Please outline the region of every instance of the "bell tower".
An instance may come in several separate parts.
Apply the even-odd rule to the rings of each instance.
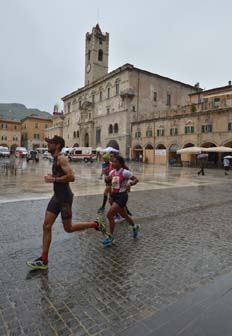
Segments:
[[[103,34],[100,28],[99,23],[92,29],[92,33],[87,33],[86,36],[85,59],[85,85],[87,85],[102,77],[108,73],[108,69],[109,47],[109,33]]]

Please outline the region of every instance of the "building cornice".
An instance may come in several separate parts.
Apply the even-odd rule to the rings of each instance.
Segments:
[[[95,81],[68,94],[61,98],[64,102],[69,99],[77,95],[78,94],[82,93],[91,89],[107,80],[108,80],[112,77],[116,76],[116,75],[125,71],[132,71],[134,70],[141,73],[154,77],[167,80],[184,86],[188,87],[197,91],[202,91],[202,89],[196,88],[196,87],[189,84],[184,83],[180,81],[175,80],[168,77],[167,77],[144,70],[133,66],[132,64],[127,63],[116,69],[99,79]]]
[[[184,114],[184,113],[172,116],[162,117],[154,118],[150,119],[146,119],[138,121],[135,121],[131,123],[133,125],[131,126],[138,125],[145,123],[149,123],[161,121],[171,120],[187,118],[192,118],[209,115],[210,114],[222,113],[227,112],[232,112],[232,107],[228,107],[230,108],[224,108],[220,109],[203,111],[190,113],[191,114]]]
[[[8,119],[0,118],[0,122],[14,123],[21,124],[21,121],[20,120]]]

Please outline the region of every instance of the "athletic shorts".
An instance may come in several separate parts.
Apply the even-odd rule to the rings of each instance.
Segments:
[[[226,166],[225,169],[225,171],[229,171],[229,166]]]
[[[128,200],[128,196],[127,192],[123,192],[119,193],[112,193],[110,197],[111,197],[112,201],[116,203],[122,208],[124,208],[126,205]]]
[[[57,216],[58,216],[60,212],[62,220],[67,220],[72,218],[72,206],[73,198],[71,199],[67,202],[63,202],[59,201],[55,195],[51,198],[51,199],[47,207],[47,211],[51,212]]]

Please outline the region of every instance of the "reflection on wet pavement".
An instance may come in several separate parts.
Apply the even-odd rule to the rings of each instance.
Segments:
[[[0,197],[0,202],[6,202],[11,200],[49,198],[52,193],[52,185],[44,183],[44,176],[51,172],[52,163],[41,158],[39,164],[31,161],[27,163],[25,159],[15,159],[16,175],[10,173],[6,176],[0,173],[0,182],[1,186]],[[193,186],[216,183],[220,183],[226,179],[230,182],[230,177],[225,177],[222,170],[206,170],[206,176],[202,177],[198,177],[196,173],[196,169],[186,168],[146,165],[145,164],[130,162],[129,167],[138,178],[140,182],[133,190],[147,190],[160,189],[174,187]],[[70,185],[75,195],[101,194],[104,187],[104,181],[98,179],[101,169],[101,163],[86,164],[79,162],[73,162],[71,165],[75,173],[76,181]]]
[[[232,233],[230,219],[231,189],[230,176],[224,176],[223,170],[206,170],[206,177],[197,177],[195,169],[189,169],[158,167],[130,163],[130,167],[138,177],[140,182],[129,196],[129,207],[141,228],[138,240],[133,240],[131,229],[125,222],[116,225],[115,236],[117,242],[109,249],[102,249],[102,234],[91,229],[83,232],[71,234],[64,232],[60,216],[54,225],[52,246],[49,258],[49,271],[29,271],[25,264],[26,260],[39,256],[41,249],[41,232],[47,200],[32,200],[32,198],[47,197],[52,194],[52,185],[44,183],[43,176],[51,171],[51,163],[42,160],[37,164],[32,162],[18,161],[17,175],[1,176],[0,209],[1,216],[0,227],[0,262],[1,266],[0,285],[0,335],[29,335],[93,336],[146,335],[138,329],[133,333],[125,334],[127,327],[133,326],[175,302],[189,292],[208,283],[219,275],[232,270],[231,253]],[[72,163],[77,179],[72,185],[75,194],[102,193],[104,182],[97,179],[100,172],[100,164],[87,165],[79,163]],[[74,198],[73,207],[73,221],[88,221],[94,219],[102,199],[98,194]],[[29,200],[15,203],[7,201],[17,199],[29,198]]]

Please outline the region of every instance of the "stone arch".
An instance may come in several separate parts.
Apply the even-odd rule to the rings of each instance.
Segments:
[[[214,162],[214,163],[216,167],[218,160],[219,162],[219,154],[215,152],[209,152],[208,155],[208,162]],[[212,147],[216,147],[216,144],[209,141],[207,142],[205,142],[200,146],[206,148]]]
[[[165,149],[166,151],[166,146],[163,144],[158,144],[156,147],[156,149]]]
[[[133,148],[132,155],[132,159],[138,161],[140,161],[140,156],[142,155],[143,158],[143,149],[141,145],[139,144],[135,145]]]
[[[180,145],[176,143],[169,145],[169,150],[168,155],[169,163],[172,164],[180,163],[181,159],[181,158],[180,154],[177,154],[177,150],[180,149]]]
[[[115,140],[110,140],[107,145],[107,147],[113,147],[115,149],[119,150],[120,148],[118,142]]]
[[[228,139],[222,143],[222,146],[228,147],[232,147],[232,139]]]
[[[231,147],[231,152],[232,154],[232,139],[229,139],[227,140],[222,143],[222,146],[229,147]],[[225,155],[222,153],[221,158],[222,159]],[[230,154],[230,153],[226,153],[226,155]]]
[[[211,142],[205,142],[200,146],[206,148],[212,147],[216,147],[216,144]]]
[[[154,148],[152,144],[151,143],[147,143],[144,147],[144,155],[145,157],[144,162],[147,163],[154,163]]]
[[[73,147],[79,147],[79,144],[78,143],[74,143]]]
[[[154,148],[152,144],[149,143],[145,145],[145,150],[153,150]]]
[[[107,88],[111,88],[112,87],[112,83],[111,82],[107,82],[106,86],[106,90]]]
[[[187,148],[195,146],[193,143],[186,143],[183,147],[183,148]]]

